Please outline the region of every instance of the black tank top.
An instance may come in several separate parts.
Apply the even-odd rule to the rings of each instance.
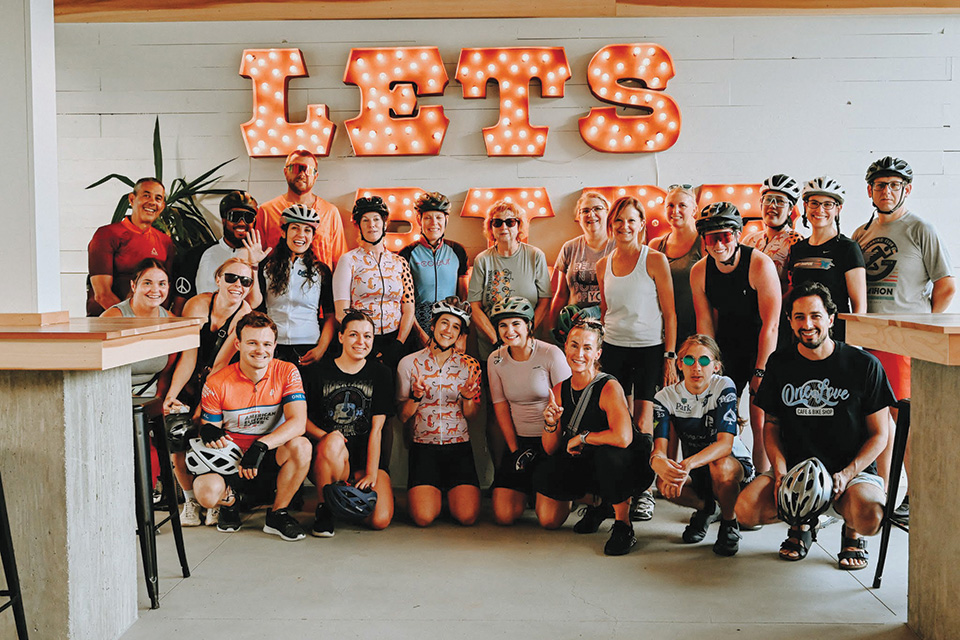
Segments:
[[[720,272],[713,257],[707,260],[705,278],[705,293],[712,307],[717,310],[716,338],[723,351],[725,346],[739,345],[756,350],[762,323],[760,316],[757,291],[750,286],[749,273],[752,256],[754,249],[741,244],[739,250],[741,254],[738,264],[732,272],[725,274]]]
[[[609,429],[606,413],[600,408],[599,403],[603,388],[614,378],[610,376],[604,381],[595,385],[590,399],[586,407],[579,425],[578,433],[604,431]],[[569,378],[561,384],[561,403],[563,410],[561,417],[561,424],[564,434],[568,433],[569,423],[578,402],[585,389],[577,391],[572,388],[571,379]]]
[[[212,366],[221,347],[228,334],[231,325],[242,304],[233,313],[217,330],[212,329],[212,310],[214,306],[217,293],[214,293],[211,299],[206,323],[202,326],[199,335],[199,345],[194,376],[199,376],[207,369]]]

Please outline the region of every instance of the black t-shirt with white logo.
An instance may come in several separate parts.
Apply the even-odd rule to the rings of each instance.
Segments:
[[[800,355],[797,348],[782,349],[770,356],[763,379],[756,397],[756,404],[779,421],[781,446],[789,468],[810,457],[818,457],[831,473],[839,472],[856,457],[868,437],[865,417],[897,402],[880,363],[872,354],[837,341],[834,352],[824,360],[809,360]],[[875,462],[866,469],[876,474]]]
[[[373,415],[394,415],[392,378],[387,367],[370,358],[358,374],[349,374],[342,371],[332,359],[325,359],[315,366],[307,367],[304,371],[304,386],[307,398],[308,414],[311,421],[326,432],[341,431],[345,437],[364,436],[371,431]]]

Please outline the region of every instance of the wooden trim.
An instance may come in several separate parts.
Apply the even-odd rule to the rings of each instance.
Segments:
[[[69,311],[64,311],[33,313],[0,313],[0,326],[44,326],[54,324],[63,324],[69,322]]]
[[[54,0],[55,20],[62,23],[296,20],[373,19],[400,18],[417,19],[440,18],[546,18],[555,17],[589,18],[606,17],[754,15],[909,13],[959,13],[960,7],[955,0],[692,0],[566,0],[490,0],[470,3],[457,0],[255,0],[244,2],[235,0]]]
[[[136,336],[145,336],[162,331],[190,327],[199,327],[204,321],[200,318],[173,318],[70,318],[68,323],[45,325],[30,325],[0,324],[0,340],[26,340],[39,339],[53,341],[86,340],[95,339],[103,341]]]

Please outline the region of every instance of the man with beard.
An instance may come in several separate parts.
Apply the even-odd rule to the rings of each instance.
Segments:
[[[765,414],[764,442],[772,469],[759,476],[742,491],[736,505],[737,520],[748,526],[777,522],[777,492],[788,470],[806,459],[819,458],[833,478],[832,508],[844,519],[838,568],[853,571],[867,567],[866,541],[861,536],[873,536],[880,530],[885,500],[884,482],[877,474],[875,460],[884,448],[888,435],[887,408],[896,402],[880,362],[873,355],[829,337],[837,311],[827,288],[813,281],[797,285],[787,296],[790,323],[798,345],[776,351],[767,362],[766,372],[755,399]],[[779,552],[782,559],[792,561],[804,559],[815,537],[816,520],[791,528]]]
[[[283,211],[294,204],[302,204],[318,213],[320,221],[314,236],[313,245],[317,257],[333,271],[340,257],[347,249],[340,213],[337,207],[315,195],[311,191],[317,179],[318,163],[316,156],[307,150],[295,150],[287,157],[284,168],[284,174],[288,187],[287,192],[261,205],[257,213],[256,227],[262,237],[262,245],[264,249],[275,247],[281,236],[281,223],[280,218]]]

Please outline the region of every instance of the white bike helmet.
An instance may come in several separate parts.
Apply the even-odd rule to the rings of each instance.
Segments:
[[[294,204],[285,209],[281,214],[281,222],[283,226],[292,223],[300,223],[309,225],[315,229],[318,227],[320,221],[319,214],[314,210],[302,204]]]
[[[448,296],[442,300],[436,301],[432,306],[431,311],[432,319],[435,320],[442,314],[450,314],[460,319],[462,324],[461,334],[469,327],[472,313],[472,308],[470,304],[466,302],[461,302],[457,296]]]
[[[801,188],[799,183],[793,178],[784,174],[776,174],[764,180],[760,193],[761,198],[766,193],[770,191],[774,191],[784,194],[790,201],[793,206],[800,199],[801,193]]]
[[[242,457],[243,453],[239,446],[234,442],[228,441],[228,445],[220,449],[206,446],[200,438],[194,438],[189,441],[186,453],[186,466],[191,473],[197,476],[211,472],[226,476],[238,473],[238,464]]]
[[[845,191],[839,182],[828,176],[824,175],[813,179],[805,183],[803,191],[803,196],[804,200],[811,196],[816,195],[827,196],[835,199],[841,206],[844,202],[845,196]]]
[[[799,526],[814,520],[829,508],[832,500],[833,486],[832,476],[821,461],[816,458],[809,458],[791,468],[781,481],[778,496],[778,517],[791,526]]]

